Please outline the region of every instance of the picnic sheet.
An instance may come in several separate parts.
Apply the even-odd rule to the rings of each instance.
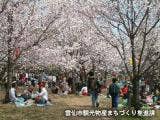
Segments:
[[[33,102],[35,101],[31,100],[24,101],[24,98],[20,97],[20,99],[19,97],[17,101],[15,101],[16,108],[17,107],[27,107],[33,105]]]
[[[20,97],[19,97],[17,101],[14,102],[17,108],[18,107],[26,107],[34,105],[34,104],[37,105],[38,107],[51,106],[52,106],[52,103],[48,101],[47,102],[46,104],[35,104],[34,102],[34,100],[30,99],[26,101],[24,101],[24,98]]]

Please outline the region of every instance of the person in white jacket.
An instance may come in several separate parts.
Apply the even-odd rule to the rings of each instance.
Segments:
[[[10,102],[15,102],[18,98],[16,96],[16,91],[15,86],[16,88],[16,84],[17,83],[13,82],[11,87],[9,91],[9,96]]]
[[[43,83],[43,85],[41,87],[41,92],[37,95],[40,97],[40,101],[37,103],[42,104],[43,104],[47,103],[48,99],[48,93],[45,87],[45,83]]]
[[[48,101],[48,93],[45,87],[42,87],[41,91],[42,92],[38,95],[42,97],[42,99],[45,99],[43,100]]]

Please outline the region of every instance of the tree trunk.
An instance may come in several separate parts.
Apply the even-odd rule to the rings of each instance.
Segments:
[[[133,87],[132,89],[133,93],[132,99],[132,103],[131,103],[135,110],[139,110],[140,108],[140,101],[139,96],[140,98],[139,86],[139,82],[140,76],[138,75],[134,77],[133,77],[132,81]]]
[[[76,70],[72,71],[72,79],[73,83],[72,84],[72,92],[75,93],[76,93],[76,78],[77,80],[76,74]]]
[[[7,68],[7,79],[5,83],[5,89],[6,93],[4,102],[6,103],[9,102],[9,90],[11,86],[12,78],[12,56],[11,58],[12,54],[11,44],[12,40],[13,26],[13,11],[11,10],[8,14],[8,24],[9,22],[8,31],[8,35],[9,37],[7,43],[8,49],[8,51],[7,55],[8,53]]]
[[[7,80],[5,82],[5,91],[6,93],[4,102],[7,103],[9,102],[9,89],[11,88],[12,78],[12,68],[11,57],[9,53],[8,59],[7,72]]]
[[[76,90],[75,79],[73,79],[72,88],[72,93],[75,94],[76,92]]]
[[[104,75],[104,79],[106,80],[107,78],[108,72],[106,68]]]

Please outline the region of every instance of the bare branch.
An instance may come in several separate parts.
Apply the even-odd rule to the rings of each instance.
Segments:
[[[154,28],[155,28],[158,23],[159,23],[160,19],[159,17],[158,19],[153,25],[152,27],[151,25],[151,27],[146,34],[149,34],[153,29]]]
[[[7,5],[9,1],[10,0],[3,0],[2,5],[2,7],[0,11],[0,14],[2,14],[4,10],[5,10]]]
[[[157,63],[160,58],[160,54],[152,63],[151,65],[142,72],[142,74],[144,74],[148,71]]]
[[[147,7],[147,8],[144,15],[136,29],[133,34],[134,35],[136,35],[143,22],[148,15],[149,13],[149,7]]]
[[[143,41],[141,51],[139,58],[138,67],[138,73],[140,73],[140,69],[142,60],[142,56],[144,52],[144,50],[146,46],[146,42],[147,38],[146,39],[147,35],[146,33],[147,29],[147,23],[149,16],[148,14],[147,14],[145,22],[145,29],[143,33],[142,32],[143,36]]]

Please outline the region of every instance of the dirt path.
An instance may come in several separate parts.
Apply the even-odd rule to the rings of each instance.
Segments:
[[[54,102],[57,102],[66,104],[67,106],[74,107],[91,107],[91,100],[90,96],[82,96],[72,95],[64,96],[52,95],[51,98]],[[107,98],[103,95],[100,95],[99,99],[100,101],[100,107],[103,108],[109,108],[110,106],[110,101],[106,99]]]

